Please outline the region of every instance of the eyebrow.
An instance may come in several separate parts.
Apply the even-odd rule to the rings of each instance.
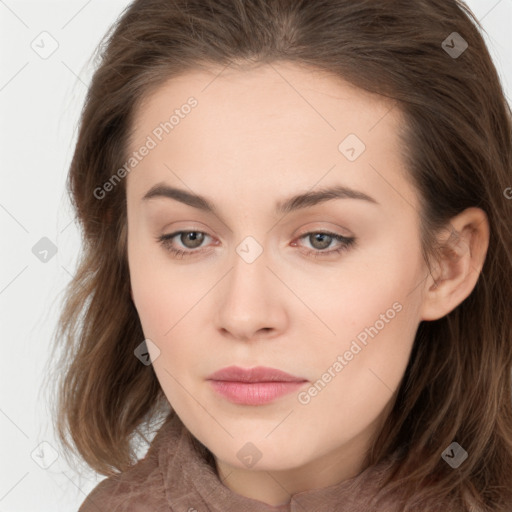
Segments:
[[[342,185],[337,185],[331,187],[323,188],[316,191],[310,191],[298,194],[276,204],[275,211],[278,214],[287,214],[294,211],[314,206],[330,200],[339,199],[355,199],[378,205],[379,203],[372,197],[364,193]],[[163,183],[159,183],[154,186],[143,196],[142,201],[148,201],[155,198],[164,198],[173,199],[182,203],[209,213],[218,214],[217,210],[213,204],[204,197],[181,189],[169,186]]]

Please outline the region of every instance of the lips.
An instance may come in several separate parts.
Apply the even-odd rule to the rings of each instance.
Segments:
[[[265,367],[258,367],[246,369],[235,366],[231,366],[222,369],[210,375],[207,379],[212,389],[220,396],[237,405],[254,406],[266,405],[299,390],[307,380],[302,377],[298,377],[277,369]]]
[[[280,370],[273,368],[265,367],[261,366],[253,368],[247,369],[235,366],[230,366],[213,373],[206,379],[209,380],[231,382],[258,383],[269,382],[305,382],[307,379],[295,376]]]

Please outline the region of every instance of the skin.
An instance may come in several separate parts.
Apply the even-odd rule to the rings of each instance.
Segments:
[[[160,351],[150,347],[154,370],[169,402],[190,432],[214,454],[219,478],[235,493],[273,505],[288,503],[293,493],[330,486],[355,476],[365,469],[367,450],[391,408],[408,361],[419,322],[444,317],[472,292],[483,264],[490,234],[485,212],[472,207],[453,219],[450,226],[461,233],[460,243],[430,273],[420,254],[418,195],[408,180],[396,132],[403,120],[397,106],[335,78],[283,62],[242,71],[232,69],[190,72],[168,81],[145,99],[136,113],[130,151],[136,151],[158,125],[193,95],[198,104],[127,176],[128,250],[132,296],[145,334]],[[402,307],[362,349],[306,404],[299,401],[297,391],[264,406],[235,405],[213,391],[206,379],[212,372],[233,364],[243,367],[270,366],[307,379],[300,391],[307,392],[350,347],[357,335],[377,322],[397,302]],[[349,186],[374,198],[378,204],[352,198],[334,199],[284,215],[275,213],[275,205],[293,195],[337,184]],[[159,182],[205,196],[216,208],[215,215],[163,196],[143,201],[144,194]],[[177,235],[171,245],[194,254],[182,259],[174,257],[156,238],[182,230],[206,233],[202,243]],[[356,134],[367,149],[353,162],[337,149],[348,134]],[[357,244],[338,254],[321,255],[340,246],[336,239],[318,240],[313,234],[325,231],[356,238]],[[264,251],[250,264],[237,253],[236,248],[250,235]],[[236,456],[248,441],[255,445],[262,457],[250,468]]]

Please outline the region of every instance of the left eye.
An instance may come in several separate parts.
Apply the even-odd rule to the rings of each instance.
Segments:
[[[191,255],[203,252],[203,249],[198,250],[194,250],[201,246],[206,237],[210,237],[206,233],[198,231],[179,231],[177,232],[157,237],[157,241],[161,243],[170,253],[179,258],[187,257]],[[308,239],[315,244],[319,242],[320,248],[318,249],[314,248],[305,250],[306,254],[316,257],[325,255],[336,254],[348,249],[355,243],[356,239],[353,237],[348,238],[335,233],[325,232],[318,231],[306,233],[300,236],[297,240]],[[178,249],[173,244],[173,239],[177,237],[187,250]],[[331,245],[333,241],[337,241],[339,245],[336,249],[332,249],[327,251],[325,249]],[[294,241],[293,246],[297,245]]]
[[[311,241],[314,241],[313,244],[320,242],[320,249],[315,248],[312,250],[306,249],[306,254],[316,258],[340,253],[347,250],[354,245],[356,241],[356,237],[345,237],[336,233],[324,232],[321,231],[317,232],[312,232],[306,233],[299,238],[299,240],[305,238]],[[338,242],[338,247],[327,251],[322,250],[330,246],[333,240]]]

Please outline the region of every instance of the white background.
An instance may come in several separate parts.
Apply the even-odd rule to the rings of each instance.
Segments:
[[[80,242],[64,187],[68,167],[72,154],[79,114],[93,68],[92,53],[105,32],[128,4],[127,0],[88,0],[42,1],[0,0],[1,63],[0,68],[0,126],[1,154],[0,221],[2,240],[0,282],[0,309],[2,332],[0,415],[0,512],[65,512],[76,511],[90,490],[104,477],[68,466],[60,456],[47,470],[40,467],[30,455],[42,441],[56,446],[49,413],[41,387],[48,361],[49,343],[54,330],[62,298],[62,290],[73,274],[80,248]],[[485,37],[503,82],[509,102],[512,94],[512,0],[469,0],[468,5],[482,22],[486,32]],[[45,30],[58,42],[58,49],[45,60],[30,47]],[[45,264],[32,253],[32,247],[43,237],[49,238],[58,248],[58,253]],[[45,457],[51,456],[52,449],[44,445]],[[46,39],[45,47],[49,49],[50,40]]]

